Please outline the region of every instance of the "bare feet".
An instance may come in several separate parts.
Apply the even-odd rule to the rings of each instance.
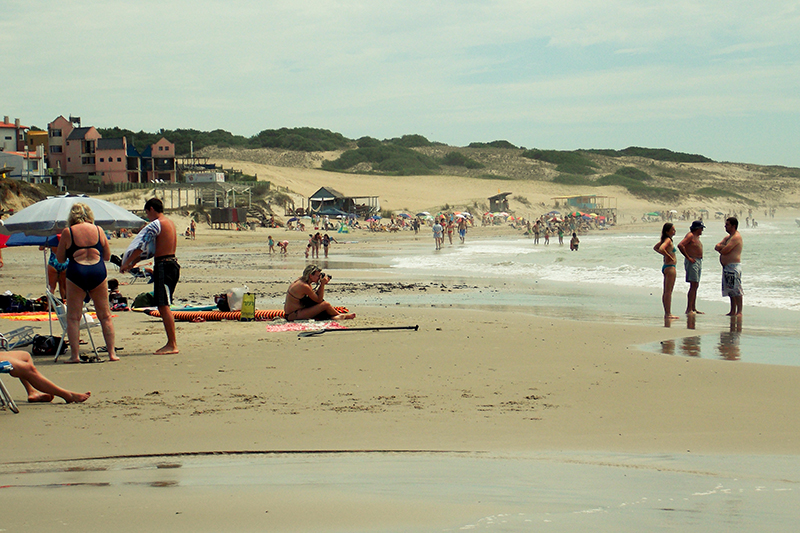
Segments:
[[[120,361],[120,358],[114,354],[109,352],[109,360],[113,362],[116,361]]]
[[[75,359],[69,358],[71,359],[64,360],[63,363],[66,364],[78,364],[81,362],[80,359]]]
[[[349,314],[340,314],[330,318],[333,320],[346,320],[353,319],[356,317],[355,313],[351,313]]]
[[[158,350],[157,350],[153,353],[159,355],[170,354],[176,354],[180,353],[176,346],[172,346],[168,344]]]
[[[43,402],[48,403],[46,402],[51,402],[54,398],[54,396],[50,394],[36,392],[28,395],[28,402],[30,403]]]
[[[91,392],[81,393],[70,392],[68,396],[64,398],[67,403],[82,403],[89,399]]]
[[[673,320],[681,318],[675,315],[671,315],[671,314],[669,315],[665,315],[665,319]]]

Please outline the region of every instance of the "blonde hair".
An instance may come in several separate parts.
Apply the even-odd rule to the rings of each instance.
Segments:
[[[310,277],[317,272],[320,272],[321,270],[316,264],[310,264],[306,266],[300,279],[306,283],[310,283]]]
[[[70,226],[81,223],[94,223],[94,216],[90,207],[83,203],[78,202],[72,205],[68,219],[68,225]]]

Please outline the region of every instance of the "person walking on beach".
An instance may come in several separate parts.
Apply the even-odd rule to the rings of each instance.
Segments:
[[[723,268],[722,285],[722,295],[730,298],[730,312],[725,316],[732,316],[741,317],[743,305],[743,291],[741,283],[741,255],[743,247],[743,241],[741,235],[738,231],[738,218],[730,217],[725,220],[725,230],[728,235],[714,247],[720,255],[720,262]]]
[[[271,254],[275,252],[275,242],[272,236],[268,234],[268,253]]]
[[[578,251],[580,241],[575,231],[572,233],[572,237],[570,240],[570,251]]]
[[[672,294],[676,277],[676,268],[677,262],[676,253],[677,249],[674,244],[672,239],[676,232],[673,224],[668,222],[663,225],[660,240],[654,247],[654,251],[660,254],[665,258],[662,267],[662,273],[664,278],[662,299],[665,315],[665,319],[677,319],[677,316],[671,314],[671,306]]]
[[[334,239],[336,238],[330,237],[326,232],[322,238],[322,244],[324,252],[324,257],[327,258],[328,256],[330,243],[333,242],[337,243],[339,242]]]
[[[156,304],[163,323],[167,337],[167,343],[154,354],[179,354],[176,337],[175,323],[170,307],[175,289],[180,277],[180,267],[175,256],[177,241],[177,233],[173,222],[165,216],[162,200],[152,197],[145,203],[144,210],[150,223],[142,229],[126,251],[120,269],[123,273],[134,267],[140,261],[154,256],[153,281]]]
[[[194,219],[192,219],[190,225],[190,232],[191,240],[195,240],[196,238],[196,223]]]
[[[437,219],[434,224],[432,228],[434,238],[435,242],[435,249],[440,250],[442,246],[443,242],[443,228],[438,219]]]
[[[703,314],[696,309],[696,300],[702,269],[703,247],[700,237],[705,227],[702,221],[696,220],[690,225],[690,230],[678,245],[679,251],[684,255],[685,277],[686,281],[689,285],[686,313],[687,315],[692,313]]]
[[[453,243],[453,236],[455,229],[455,223],[452,219],[447,222],[446,229],[450,245],[454,244]]]
[[[458,231],[461,244],[465,244],[465,238],[467,230],[467,222],[466,217],[460,217],[458,224]]]

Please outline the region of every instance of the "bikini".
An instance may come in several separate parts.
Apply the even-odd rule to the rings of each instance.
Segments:
[[[675,267],[678,265],[674,264],[663,264],[662,267],[662,273],[664,272],[666,268]],[[673,248],[672,250],[673,256],[677,251],[677,246],[676,248],[673,244]]]
[[[59,273],[64,271],[67,269],[69,261],[68,260],[63,263],[58,262],[57,258],[55,253],[51,249],[48,262],[49,266],[51,266]]]
[[[295,299],[302,307],[286,314],[284,318],[288,321],[293,321],[296,317],[297,313],[307,308],[309,308],[320,303],[321,302],[316,302],[305,294],[302,298],[298,298],[287,290],[287,295]],[[325,311],[314,317],[308,317],[312,320],[323,320],[331,316]]]
[[[100,236],[100,230],[98,227],[98,240],[94,245],[86,246],[76,246],[70,227],[69,230],[72,243],[66,251],[66,256],[69,260],[67,265],[66,274],[67,279],[83,290],[89,292],[96,288],[106,279],[107,275],[105,264],[102,258],[104,251]],[[74,260],[74,254],[80,249],[97,249],[100,255],[100,258],[97,263],[89,265],[81,264]]]

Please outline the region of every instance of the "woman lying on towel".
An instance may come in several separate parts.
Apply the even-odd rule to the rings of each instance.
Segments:
[[[339,314],[330,303],[324,300],[324,293],[325,285],[330,281],[331,277],[324,274],[318,266],[312,264],[305,267],[302,276],[291,284],[287,291],[284,307],[285,319],[289,321],[313,319],[314,320],[342,320],[355,318],[355,313]],[[312,283],[317,285],[316,290],[312,285]]]

